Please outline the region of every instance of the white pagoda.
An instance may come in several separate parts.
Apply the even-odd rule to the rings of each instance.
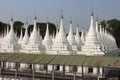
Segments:
[[[86,40],[83,46],[82,47],[81,51],[79,52],[78,53],[78,54],[89,55],[104,55],[105,54],[101,49],[101,45],[97,37],[97,36],[94,26],[94,22],[93,18],[94,14],[95,13],[91,12],[91,19],[90,26],[87,36]]]
[[[84,28],[83,26],[81,34],[81,40],[83,46],[85,42],[85,37]]]
[[[78,50],[78,51],[82,51],[81,50],[82,43],[81,38],[79,34],[79,25],[77,23],[76,32],[75,39],[77,44]]]
[[[28,26],[28,22],[26,20],[26,23],[25,34],[22,40],[20,45],[21,45],[20,53],[21,52],[26,52],[26,45],[27,45],[29,40],[28,29],[27,30]]]
[[[72,19],[70,22],[70,28],[69,33],[67,37],[67,39],[74,53],[75,55],[78,50],[77,44],[75,38],[74,34],[73,36],[72,27]]]
[[[72,50],[71,47],[68,42],[66,36],[63,25],[63,16],[61,16],[60,29],[58,34],[57,34],[52,46],[52,47],[48,54],[52,54],[50,53],[55,54],[60,54],[67,55],[72,54]]]
[[[38,33],[37,29],[36,20],[37,20],[36,15],[34,19],[34,27],[33,27],[33,30],[31,34],[28,43],[27,42],[23,49],[22,49],[22,51],[26,52],[26,53],[37,53],[38,54],[38,53],[43,53],[44,52],[44,46],[42,45],[42,41]],[[27,36],[27,31],[26,32],[25,36]],[[25,39],[23,38],[23,40],[27,40],[27,38]],[[22,44],[24,43],[24,41],[22,41]],[[27,29],[26,30],[27,30]]]
[[[48,49],[49,51],[51,49],[52,41],[49,34],[49,22],[47,20],[47,27],[45,36],[43,42],[44,47],[45,45],[46,53]]]
[[[7,35],[3,37],[1,41],[2,41],[0,45],[1,45],[0,50],[2,52],[10,52],[14,53],[19,52],[19,47],[17,43],[17,38],[14,32],[13,27],[13,18],[11,18],[10,29],[10,30],[7,34]]]
[[[16,34],[13,29],[13,18],[11,18],[10,29],[10,31],[9,31],[7,26],[7,30],[5,29],[4,28],[2,35],[0,35],[0,42],[1,40],[0,47],[0,52],[5,53],[27,53],[32,54],[30,53],[39,54],[46,54],[55,55],[53,54],[62,55],[88,55],[92,56],[99,55],[101,56],[106,55],[118,55],[118,48],[114,37],[109,33],[107,31],[105,28],[103,28],[101,24],[99,26],[98,17],[96,20],[96,28],[94,28],[94,22],[93,15],[94,17],[93,11],[91,14],[90,27],[88,31],[86,31],[86,36],[83,28],[82,31],[81,36],[80,38],[78,27],[80,25],[77,25],[76,30],[76,35],[73,34],[72,27],[72,21],[70,21],[70,28],[67,38],[66,36],[64,27],[63,22],[63,16],[61,16],[60,23],[60,28],[58,31],[58,26],[56,30],[56,35],[51,36],[49,33],[49,24],[47,20],[46,28],[46,32],[43,41],[39,31],[39,27],[37,30],[37,25],[36,23],[37,19],[35,15],[34,22],[34,26],[32,31],[29,36],[28,33],[28,23],[26,20],[26,24],[25,35],[23,36],[22,30],[21,28],[21,33],[19,39],[17,38]],[[21,64],[21,66],[30,66],[26,64],[25,64]],[[16,65],[12,64],[10,65],[13,67]],[[7,65],[9,65],[8,63]]]

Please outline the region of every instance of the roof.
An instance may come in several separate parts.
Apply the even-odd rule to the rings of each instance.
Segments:
[[[8,62],[15,62],[22,63],[37,64],[42,64],[57,65],[70,65],[74,66],[74,65],[78,66],[93,67],[101,67],[116,68],[120,68],[120,57],[103,56],[91,56],[75,55],[54,55],[38,54],[32,54],[16,53],[0,53],[0,61],[3,62],[1,61]]]
[[[83,66],[96,67],[109,67],[116,68],[120,68],[120,57],[116,57],[106,56],[90,56],[88,57],[87,57],[85,61]]]

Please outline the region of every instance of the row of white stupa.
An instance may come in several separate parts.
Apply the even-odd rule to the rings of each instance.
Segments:
[[[63,16],[61,16],[61,19],[59,33],[57,29],[57,32],[55,36],[56,37],[51,38],[49,34],[49,24],[45,25],[47,26],[46,33],[43,40],[39,33],[37,29],[36,20],[37,20],[35,16],[34,21],[34,27],[32,32],[30,36],[28,35],[27,26],[28,28],[28,23],[26,23],[26,29],[24,37],[22,34],[22,30],[21,29],[21,34],[18,40],[18,37],[17,39],[15,32],[14,34],[13,25],[13,17],[11,20],[10,27],[11,25],[10,31],[7,31],[7,34],[4,36],[0,38],[0,52],[7,53],[7,52],[18,53],[18,52],[23,53],[28,53],[45,54],[60,54],[65,55],[74,54],[91,55],[108,55],[108,54],[112,55],[116,55],[118,51],[118,49],[116,43],[116,42],[113,36],[108,33],[107,32],[107,31],[97,24],[99,24],[98,20],[96,20],[96,28],[94,28],[94,21],[93,17],[94,15],[92,11],[91,16],[90,27],[88,31],[85,36],[83,29],[82,32],[81,37],[80,37],[78,29],[78,25],[77,24],[76,31],[76,35],[73,35],[72,28],[72,20],[70,23],[70,28],[68,36],[66,36],[63,25]]]

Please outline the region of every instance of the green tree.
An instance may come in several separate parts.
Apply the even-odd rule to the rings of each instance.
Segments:
[[[0,22],[0,34],[4,33],[4,32],[7,28],[7,24],[2,22]]]
[[[21,30],[22,28],[24,34],[25,29],[23,27],[24,23],[20,21],[15,21],[13,25],[15,33],[16,32],[17,32],[17,36],[20,36]]]

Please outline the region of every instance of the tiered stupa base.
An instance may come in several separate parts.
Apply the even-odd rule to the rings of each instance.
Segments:
[[[44,53],[44,49],[43,46],[39,45],[35,44],[37,45],[34,44],[34,45],[27,44],[29,45],[25,45],[21,47],[24,48],[19,51],[22,53],[31,53],[40,54]]]
[[[8,44],[1,44],[1,47],[0,52],[4,52],[2,53],[8,52],[6,53],[10,52],[8,53],[14,53],[19,52],[19,46],[18,45]]]

